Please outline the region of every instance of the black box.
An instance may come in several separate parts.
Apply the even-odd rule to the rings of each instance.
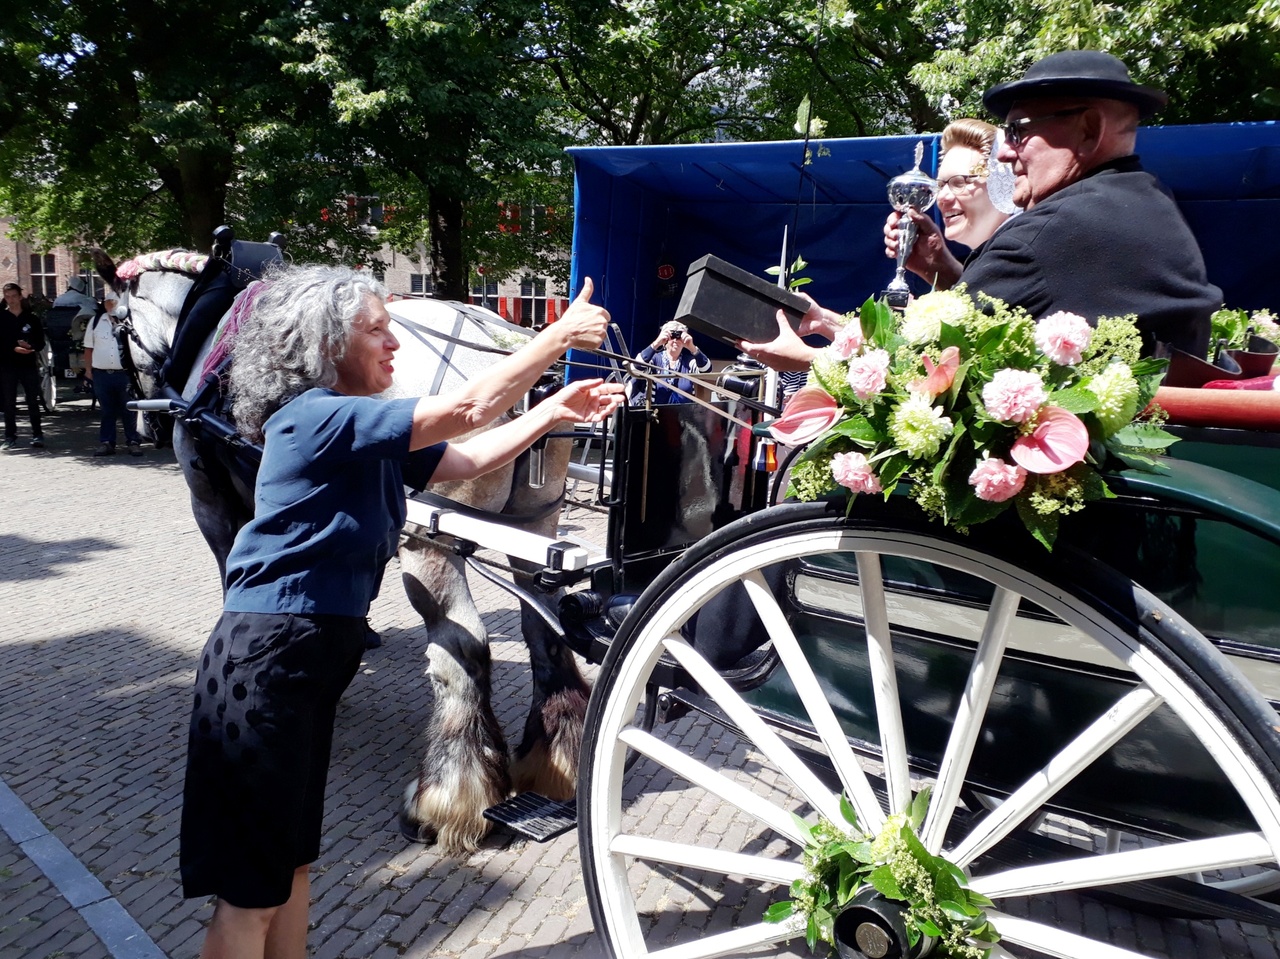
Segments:
[[[794,329],[811,305],[807,298],[777,286],[766,279],[741,269],[713,255],[707,255],[690,264],[685,287],[674,319],[731,345],[736,345],[737,341],[768,342],[778,336],[776,313],[781,308]]]

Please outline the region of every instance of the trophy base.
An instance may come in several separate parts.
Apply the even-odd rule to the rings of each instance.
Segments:
[[[910,299],[910,291],[906,289],[884,289],[880,295],[891,308],[900,311],[905,309]]]

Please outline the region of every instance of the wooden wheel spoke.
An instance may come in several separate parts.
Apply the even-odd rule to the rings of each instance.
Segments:
[[[747,878],[787,886],[803,875],[803,866],[797,862],[739,853],[732,853],[701,846],[660,840],[628,834],[621,834],[614,837],[610,845],[610,851],[640,859]]]
[[[691,942],[652,951],[647,954],[652,959],[713,959],[724,956],[737,956],[757,947],[774,943],[797,936],[803,936],[803,929],[799,922],[792,920],[778,923],[768,923],[762,922],[738,928],[730,931],[702,937]]]
[[[1012,916],[988,908],[987,916],[999,931],[1004,944],[1027,946],[1055,959],[1148,959],[1147,955],[1112,945],[1094,938],[1089,938],[1034,921]]]
[[[1255,832],[1171,844],[1110,854],[1094,855],[1005,870],[975,878],[971,884],[974,889],[991,898],[1023,896],[1181,875],[1188,873],[1254,865],[1275,861],[1274,853],[1263,835]]]
[[[902,813],[909,807],[912,798],[906,741],[898,690],[885,592],[879,554],[857,551],[856,558],[868,652],[869,671],[876,706],[890,813]]]
[[[938,854],[958,800],[982,726],[1004,653],[1015,621],[1021,598],[1018,594],[1003,588],[997,588],[984,627],[939,771],[923,831],[922,842],[931,853]]]
[[[782,611],[762,575],[757,571],[744,576],[743,584],[764,625],[819,736],[825,746],[858,817],[860,825],[874,832],[881,828],[885,817],[865,772],[854,753],[829,701]]]
[[[619,733],[619,740],[689,781],[728,802],[764,823],[775,831],[802,846],[807,840],[790,813],[700,762],[648,733],[636,728],[628,728]]]
[[[663,643],[664,647],[755,745],[794,783],[806,800],[822,815],[834,822],[840,822],[839,797],[823,784],[787,743],[757,715],[752,708],[693,647],[679,637],[669,636]]]
[[[983,852],[989,849],[1038,811],[1047,799],[1055,794],[1162,704],[1162,698],[1144,684],[1126,694],[1110,709],[1065,746],[1045,765],[977,824],[969,834],[947,857],[962,868]]]

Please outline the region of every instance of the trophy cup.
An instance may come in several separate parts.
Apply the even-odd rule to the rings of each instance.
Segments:
[[[904,309],[908,302],[910,293],[905,277],[905,263],[909,256],[916,238],[917,230],[915,223],[906,212],[911,209],[924,212],[931,208],[936,198],[937,185],[935,180],[920,169],[925,144],[921,140],[915,150],[915,163],[913,169],[890,180],[888,186],[888,199],[895,210],[902,214],[898,227],[898,244],[896,274],[882,295],[893,309]]]

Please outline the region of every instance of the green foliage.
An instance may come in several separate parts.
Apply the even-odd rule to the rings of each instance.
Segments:
[[[916,794],[906,814],[890,815],[879,833],[873,836],[862,828],[847,796],[841,795],[842,826],[821,818],[813,827],[799,820],[806,841],[803,876],[790,886],[791,899],[770,905],[763,915],[766,922],[784,922],[798,915],[803,919],[806,942],[812,951],[820,941],[834,944],[834,921],[858,894],[869,887],[887,899],[908,903],[907,932],[912,946],[924,935],[938,940],[934,954],[955,959],[983,959],[1000,937],[984,912],[992,901],[970,889],[964,872],[942,857],[930,854],[918,837],[927,811],[931,791],[927,788]]]

